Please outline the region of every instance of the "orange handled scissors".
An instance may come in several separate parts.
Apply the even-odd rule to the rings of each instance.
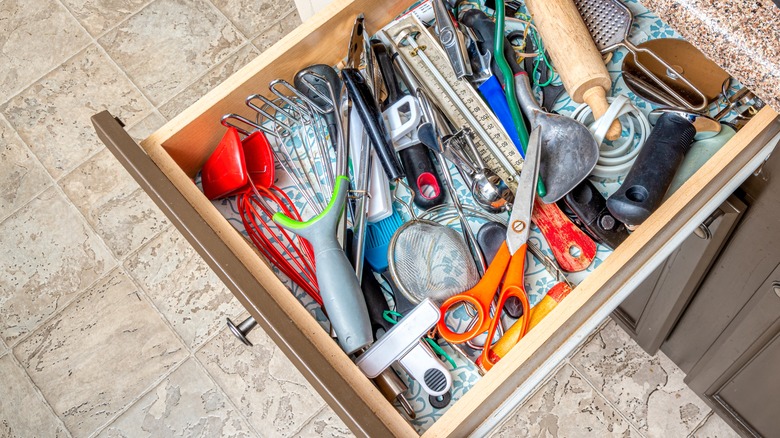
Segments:
[[[520,178],[508,226],[506,240],[501,246],[481,280],[472,288],[460,294],[450,297],[441,305],[441,316],[437,326],[439,334],[446,340],[453,343],[465,343],[488,330],[488,337],[482,355],[482,364],[488,368],[492,366],[489,351],[490,342],[494,336],[501,317],[501,310],[509,297],[517,297],[521,302],[524,315],[530,315],[530,307],[524,285],[524,274],[527,244],[529,234],[541,153],[540,127],[536,127],[530,134],[524,166]],[[476,322],[464,332],[456,333],[447,326],[446,321],[449,309],[459,304],[468,304],[476,310]],[[494,316],[490,316],[490,308],[497,290],[501,290]],[[530,318],[524,317],[524,328],[518,333],[517,341],[523,336],[528,329]]]

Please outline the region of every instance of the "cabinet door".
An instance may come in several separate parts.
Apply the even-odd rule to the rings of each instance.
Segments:
[[[699,230],[684,241],[679,248],[630,295],[613,314],[613,317],[645,351],[652,355],[656,353],[675,325],[730,235],[745,210],[745,204],[734,196],[730,196],[702,225]]]
[[[780,152],[775,152],[763,167],[763,176],[759,178],[751,177],[743,186],[749,206],[743,218],[720,255],[715,262],[671,334],[661,348],[684,372],[688,373],[762,284],[780,260],[780,170]]]
[[[685,378],[690,387],[710,404],[715,411],[735,428],[746,434],[758,436],[776,436],[780,428],[780,374],[777,369],[780,362],[780,264],[757,290],[745,307],[737,314],[733,321]]]

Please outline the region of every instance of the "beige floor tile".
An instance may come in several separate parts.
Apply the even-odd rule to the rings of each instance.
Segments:
[[[4,102],[85,46],[89,41],[89,37],[62,5],[57,0],[3,0],[0,4],[0,102]]]
[[[120,270],[115,270],[93,286],[59,314],[14,348],[14,353],[54,409],[74,436],[87,436],[104,424],[121,409],[138,397],[169,369],[186,358],[187,352],[159,315],[147,301],[139,296],[137,286]]]
[[[326,405],[322,411],[306,423],[306,425],[295,435],[302,437],[313,437],[336,438],[354,437],[354,435],[350,430],[332,410]]]
[[[213,66],[225,59],[246,41],[233,27],[227,19],[216,11],[206,0],[157,0],[100,38],[99,42],[137,85],[142,89],[155,105],[166,101]]]
[[[255,428],[268,437],[284,437],[289,436],[302,427],[305,422],[324,405],[324,401],[310,386],[297,370],[259,327],[248,335],[254,346],[248,347],[241,343],[225,328],[215,338],[207,343],[197,354],[206,369],[234,402]]]
[[[139,282],[160,311],[170,322],[189,347],[194,349],[219,330],[225,326],[225,317],[230,317],[240,314],[243,310],[242,306],[178,231],[171,227],[127,259],[125,263],[128,270]]]
[[[684,436],[691,432],[707,415],[709,408],[683,382],[684,374],[667,358],[661,353],[653,357],[648,355],[619,327],[612,321],[589,340],[581,350],[571,359],[571,363],[577,368],[644,433],[650,436]]]
[[[268,0],[213,0],[213,2],[235,25],[242,33],[250,39],[269,28],[280,19],[295,9],[295,4],[293,0],[284,0],[280,1]]]
[[[138,401],[97,436],[104,438],[135,437],[248,437],[254,436],[245,420],[240,416],[224,394],[213,382],[199,364],[194,359],[189,359],[155,388]]]
[[[127,128],[127,131],[135,141],[139,143],[164,125],[168,121],[159,112],[155,111],[136,124]]]
[[[106,109],[130,126],[152,111],[150,104],[124,76],[103,52],[93,45],[50,73],[2,107],[4,114],[30,148],[35,153],[52,176],[58,178],[67,173],[91,155],[104,147],[97,137],[90,121],[92,115]]]
[[[213,68],[207,73],[178,94],[171,100],[160,106],[160,111],[162,115],[169,119],[171,119],[177,115],[226,79],[235,72],[258,56],[260,52],[248,43],[227,59]]]
[[[293,10],[293,11],[280,20],[279,22],[262,31],[252,42],[261,52],[266,50],[301,24],[301,19],[297,10]]]
[[[40,398],[33,386],[29,381],[25,371],[16,364],[11,355],[0,356],[0,395],[0,437],[63,437],[70,436],[57,417],[51,413],[44,400]]]
[[[65,5],[82,25],[86,28],[89,33],[96,36],[109,29],[139,10],[151,0],[62,0]]]
[[[729,425],[713,412],[705,420],[690,436],[693,438],[738,438],[739,434],[732,429]]]
[[[165,217],[146,194],[108,150],[104,149],[81,165],[61,180],[61,186],[68,196],[117,257],[121,258],[142,245],[164,229],[169,224]]]
[[[493,437],[608,437],[634,437],[639,436],[624,418],[616,411],[584,380],[569,365],[565,365],[541,388],[514,412],[510,415],[509,419],[494,432]]]
[[[0,117],[0,220],[14,210],[30,200],[45,188],[51,184],[51,179],[45,170],[1,114]]]
[[[57,189],[52,186],[0,224],[0,241],[6,250],[0,252],[0,334],[10,346],[19,337],[33,330],[42,321],[61,309],[79,293],[114,266],[116,262],[108,249],[87,226],[79,213]]]

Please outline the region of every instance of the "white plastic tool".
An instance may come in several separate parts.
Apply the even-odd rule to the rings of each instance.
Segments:
[[[383,117],[390,132],[391,139],[397,152],[410,146],[420,143],[417,137],[417,128],[421,120],[421,112],[417,103],[414,97],[410,95],[406,95],[383,111]]]
[[[438,321],[440,317],[439,308],[431,300],[426,298],[422,301],[397,324],[357,359],[356,364],[367,377],[374,378],[397,361],[405,371],[422,386],[425,392],[435,397],[446,394],[452,386],[452,378],[449,372],[442,363],[421,340]]]
[[[369,189],[370,195],[368,209],[367,221],[371,223],[377,222],[388,217],[392,214],[392,197],[387,177],[375,152],[372,149],[371,154],[372,157],[371,162]],[[363,144],[364,140],[363,132],[365,132],[360,118],[356,111],[350,112],[350,156],[353,158],[352,167],[355,170],[360,167],[359,157],[360,157],[359,151]],[[364,147],[370,147],[367,143]]]

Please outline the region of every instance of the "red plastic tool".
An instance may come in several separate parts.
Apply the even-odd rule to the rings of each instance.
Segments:
[[[596,243],[572,222],[560,209],[556,204],[546,204],[537,197],[533,207],[533,220],[540,229],[552,251],[555,258],[561,268],[568,272],[577,272],[586,269],[592,262],[596,254]]]
[[[290,217],[301,221],[300,215],[294,204],[282,189],[274,185],[275,177],[275,164],[270,144],[262,132],[256,131],[249,135],[242,141],[237,130],[231,126],[203,167],[201,173],[204,194],[211,200],[237,195],[237,206],[244,226],[251,241],[269,261],[300,287],[306,291],[318,304],[323,305],[316,279],[313,252],[310,244],[304,239],[291,235],[272,220],[273,213],[281,212]]]

